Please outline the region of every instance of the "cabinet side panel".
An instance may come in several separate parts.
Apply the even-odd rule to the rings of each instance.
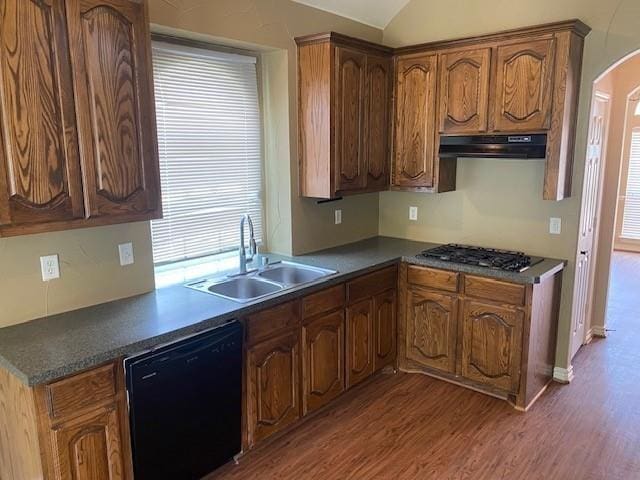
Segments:
[[[299,130],[299,141],[298,150],[299,158],[300,192],[301,196],[320,198],[330,198],[334,192],[333,178],[331,171],[331,123],[330,119],[331,91],[331,45],[327,42],[301,46],[298,51],[298,69],[299,100],[298,104]]]
[[[37,417],[33,392],[16,378],[4,369],[0,369],[0,479],[35,479],[44,477],[40,454],[40,447],[38,438]]]
[[[560,300],[560,293],[562,281],[561,272],[534,287],[531,304],[530,329],[528,351],[528,357],[526,361],[526,378],[525,395],[520,407],[527,408],[552,379],[553,369],[555,362],[555,351]]]
[[[571,32],[564,32],[556,35],[556,46],[555,71],[551,126],[548,137],[543,198],[547,200],[560,200],[571,196],[573,162],[578,106],[583,50],[583,38]]]

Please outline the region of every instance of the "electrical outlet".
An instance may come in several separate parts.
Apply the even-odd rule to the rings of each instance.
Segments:
[[[553,217],[550,218],[549,229],[549,233],[558,235],[561,234],[561,218]]]
[[[134,263],[133,245],[129,242],[130,243],[119,244],[118,246],[120,262],[120,266],[126,266]]]
[[[335,212],[335,224],[337,225],[342,223],[342,212],[340,209],[336,209]]]
[[[417,221],[418,217],[418,207],[414,206],[410,206],[409,209],[409,220],[413,221]]]
[[[40,257],[42,280],[45,282],[56,279],[60,277],[59,261],[57,253],[54,255],[44,256]]]

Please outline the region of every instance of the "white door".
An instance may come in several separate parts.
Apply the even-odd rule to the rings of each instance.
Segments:
[[[594,245],[597,240],[596,223],[600,204],[602,157],[608,128],[610,97],[606,94],[596,91],[592,100],[582,199],[579,235],[576,262],[572,316],[571,345],[571,358],[585,342],[586,327],[590,322],[590,318],[593,296],[593,284],[595,261],[593,257]]]

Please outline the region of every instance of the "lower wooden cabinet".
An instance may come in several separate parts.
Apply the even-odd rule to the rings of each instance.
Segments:
[[[450,373],[455,373],[456,363],[457,321],[457,299],[453,296],[441,294],[410,286],[407,292],[406,313],[406,355],[408,359],[420,365]]]
[[[396,290],[390,290],[374,296],[374,370],[377,371],[395,362],[397,347],[397,337],[396,333],[397,327],[397,294]]]
[[[303,380],[304,384],[303,401],[303,415],[313,411],[325,405],[345,390],[344,369],[344,309],[326,314],[313,319],[303,326],[302,331],[303,339],[302,343],[303,353]]]
[[[301,410],[300,406],[299,351],[300,338],[298,329],[251,347],[247,353],[247,410],[248,442],[250,446],[296,421],[300,416]]]
[[[53,445],[53,462],[55,473],[53,478],[61,480],[123,480],[129,478],[126,473],[125,460],[123,449],[123,442],[129,439],[123,439],[120,421],[120,417],[117,404],[113,404],[99,409],[87,415],[69,420],[52,428]]]
[[[347,307],[346,314],[347,331],[346,342],[346,377],[347,387],[349,388],[359,383],[372,374],[374,370],[373,347],[373,298],[369,298]]]
[[[462,366],[462,376],[468,379],[515,394],[519,390],[523,335],[523,312],[519,310],[501,307],[476,301],[465,300],[463,311]]]

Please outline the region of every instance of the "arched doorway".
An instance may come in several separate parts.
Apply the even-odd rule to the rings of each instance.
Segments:
[[[629,113],[631,95],[640,93],[640,50],[614,64],[594,81],[589,119],[588,136],[577,250],[571,330],[571,357],[594,336],[605,337],[607,330],[607,302],[609,291],[609,278],[612,255],[614,250],[616,223],[620,221],[619,210],[619,194],[627,144],[629,140],[626,124]]]

